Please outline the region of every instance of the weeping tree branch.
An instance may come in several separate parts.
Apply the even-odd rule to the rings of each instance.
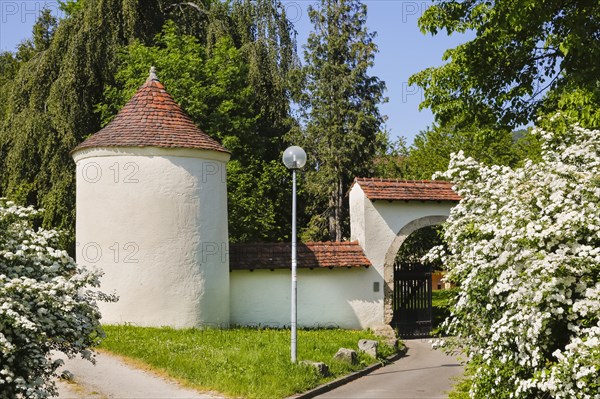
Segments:
[[[181,3],[176,3],[172,4],[165,8],[168,10],[175,7],[179,7],[181,11],[183,9],[182,5],[183,6],[188,6],[193,8],[202,13],[207,14],[209,13],[206,10],[202,8],[198,5],[194,3],[190,2],[179,2]]]

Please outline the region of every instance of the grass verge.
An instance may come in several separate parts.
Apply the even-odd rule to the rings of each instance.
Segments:
[[[330,330],[298,330],[298,360],[320,361],[329,365],[331,377],[320,377],[313,368],[290,363],[290,330],[255,329],[241,328],[225,330],[209,329],[205,330],[193,329],[152,328],[128,326],[103,326],[107,336],[100,348],[119,355],[141,361],[156,370],[182,382],[187,386],[202,390],[215,391],[234,397],[257,398],[281,398],[305,391],[338,377],[371,364],[376,360],[365,354],[359,353],[359,364],[354,366],[332,359],[340,346],[357,350],[358,339],[374,339],[380,341],[379,352],[380,358],[394,354],[394,349],[368,331]]]
[[[450,305],[451,301],[457,294],[457,289],[455,288],[445,290],[437,290],[432,292],[432,325],[434,330],[434,334],[437,334],[442,323],[450,314]]]

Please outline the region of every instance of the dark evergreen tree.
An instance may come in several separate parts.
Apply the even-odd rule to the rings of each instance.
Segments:
[[[327,238],[338,241],[347,236],[348,207],[345,198],[346,192],[354,177],[368,175],[374,158],[384,143],[379,133],[384,120],[377,106],[384,101],[383,93],[386,85],[376,77],[369,75],[369,68],[373,66],[377,48],[373,40],[375,35],[366,28],[367,7],[357,0],[322,0],[319,7],[309,7],[309,15],[314,27],[305,50],[305,63],[301,76],[305,89],[298,95],[302,127],[293,136],[294,141],[305,148],[310,161],[305,181],[310,200],[316,207],[312,209],[313,217],[304,237],[315,239]]]

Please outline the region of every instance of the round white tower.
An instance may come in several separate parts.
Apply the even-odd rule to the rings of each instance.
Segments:
[[[230,154],[226,149],[195,126],[192,121],[180,108],[158,80],[152,68],[149,78],[134,96],[108,125],[75,148],[72,153],[77,166],[76,213],[77,263],[99,266],[105,273],[101,280],[103,292],[117,292],[119,302],[101,304],[102,322],[108,324],[130,323],[143,326],[197,327],[201,326],[224,327],[229,324],[229,284],[226,167]]]

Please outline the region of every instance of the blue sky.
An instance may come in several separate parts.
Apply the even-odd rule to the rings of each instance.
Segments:
[[[424,94],[418,88],[409,86],[407,82],[412,74],[428,67],[441,65],[443,52],[469,39],[462,35],[447,36],[442,33],[436,36],[424,35],[419,31],[417,24],[418,18],[432,1],[376,0],[366,0],[368,11],[367,29],[377,32],[376,43],[379,48],[372,74],[386,82],[389,102],[381,106],[382,113],[388,117],[386,124],[393,138],[404,135],[411,144],[415,135],[433,122],[433,116],[429,110],[417,110]],[[45,6],[59,15],[58,2],[54,0],[41,1],[37,0],[0,0],[0,51],[12,51],[18,43],[31,35],[31,28],[40,12]],[[294,23],[298,32],[299,55],[303,55],[303,46],[312,27],[307,12],[308,6],[320,4],[317,0],[283,0],[288,16]]]

